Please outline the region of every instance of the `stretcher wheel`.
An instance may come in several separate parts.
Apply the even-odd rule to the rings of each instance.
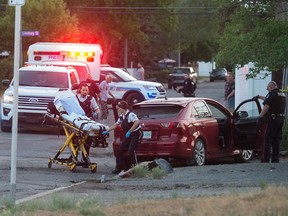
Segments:
[[[70,171],[74,172],[76,167],[76,164],[73,164],[69,166]]]
[[[50,159],[48,162],[48,168],[51,168],[52,166],[52,161]]]
[[[97,164],[93,164],[93,166],[92,164],[90,168],[92,173],[96,173],[97,169]]]

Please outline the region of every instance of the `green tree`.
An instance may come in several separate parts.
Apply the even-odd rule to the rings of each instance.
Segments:
[[[81,42],[100,43],[103,49],[103,63],[109,63],[115,66],[123,66],[124,58],[125,39],[128,43],[129,62],[132,61],[136,62],[141,61],[146,63],[152,61],[168,49],[168,45],[172,41],[168,41],[166,36],[175,28],[175,18],[170,8],[165,8],[176,0],[143,0],[139,1],[129,0],[121,0],[123,1],[113,0],[100,1],[92,0],[82,0],[79,6],[79,1],[71,0],[67,0],[68,7],[71,12],[79,17],[79,27],[81,34]]]
[[[255,62],[256,66],[254,70],[251,70],[248,77],[253,77],[266,67],[271,71],[275,72],[283,69],[284,65],[287,65],[288,45],[288,23],[285,16],[281,20],[277,16],[282,13],[281,9],[285,9],[285,7],[280,7],[284,3],[288,1],[280,1],[264,0],[262,1],[249,1],[238,3],[236,8],[235,6],[235,2],[226,5],[226,8],[234,8],[234,11],[226,17],[227,22],[224,29],[223,34],[220,40],[220,50],[217,56],[217,62],[222,65],[229,65],[234,66],[238,64],[241,65],[251,62]]]
[[[55,42],[79,42],[79,32],[77,26],[78,22],[76,16],[72,16],[66,8],[66,3],[62,0],[26,0],[25,4],[22,8],[22,30],[36,30],[40,32],[40,36],[34,37],[22,37],[22,42],[23,52],[26,53],[30,44],[40,41]],[[0,50],[5,50],[10,51],[12,54],[14,50],[14,29],[15,23],[14,18],[15,8],[7,5],[4,15],[0,19],[0,31],[2,32],[0,35],[0,39],[3,43],[0,43]]]
[[[217,16],[218,8],[219,7],[218,3],[210,0],[196,0],[192,1],[186,0],[180,0],[182,1],[177,1],[176,6],[177,6],[176,13],[179,20],[179,24],[176,31],[172,36],[172,40],[176,42],[175,44],[178,45],[173,49],[181,52],[181,64],[187,64],[187,62],[198,61],[200,60],[209,61],[215,56],[218,50],[218,36],[219,17]]]

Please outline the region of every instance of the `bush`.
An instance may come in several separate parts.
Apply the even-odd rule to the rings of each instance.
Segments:
[[[13,77],[13,67],[14,61],[13,57],[8,57],[10,58],[6,58],[0,59],[0,81],[4,80],[2,79],[7,79],[11,80]]]

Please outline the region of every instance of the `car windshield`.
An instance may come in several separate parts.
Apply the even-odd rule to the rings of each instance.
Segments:
[[[136,113],[139,119],[161,119],[170,118],[174,117],[178,115],[181,109],[183,109],[183,107],[176,105],[153,105],[149,106],[137,106],[133,107],[134,112]]]
[[[174,74],[185,74],[190,72],[190,69],[186,68],[175,68],[173,71]]]
[[[86,80],[86,74],[90,72],[87,71],[87,67],[86,66],[72,65],[73,64],[69,65],[74,68],[77,72],[79,79],[80,83],[81,82]],[[66,64],[52,64],[55,66],[65,67],[69,66],[67,62],[63,62]]]
[[[58,73],[46,71],[20,71],[19,76],[19,85],[22,86],[27,86],[42,87],[46,87],[65,88],[69,88],[68,82],[68,78],[66,73]]]
[[[102,72],[103,76],[109,75],[107,74],[111,75],[113,81],[116,82],[128,82],[138,80],[136,79],[132,76],[126,72],[120,69],[116,69],[114,68],[113,70],[109,70],[109,68],[106,70],[101,69],[101,74]]]

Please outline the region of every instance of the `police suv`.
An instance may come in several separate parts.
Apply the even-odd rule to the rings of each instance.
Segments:
[[[124,100],[131,105],[145,100],[149,100],[159,98],[166,98],[166,91],[162,84],[157,82],[142,81],[136,79],[127,72],[123,71],[122,69],[111,67],[101,67],[100,72],[100,82],[104,80],[107,75],[109,75],[112,77],[112,81],[109,85],[111,92],[118,101]],[[113,99],[109,94],[108,103]]]
[[[63,67],[39,65],[21,67],[19,70],[18,109],[18,118],[19,124],[33,124],[40,125],[44,118],[45,113],[47,113],[47,107],[48,103],[54,100],[56,93],[60,90],[72,90],[72,85],[79,83],[79,78],[76,70],[72,67]],[[7,132],[11,131],[13,110],[12,112],[13,104],[13,90],[14,88],[13,83],[8,80],[3,80],[1,84],[8,86],[1,100],[1,129],[3,132]]]

